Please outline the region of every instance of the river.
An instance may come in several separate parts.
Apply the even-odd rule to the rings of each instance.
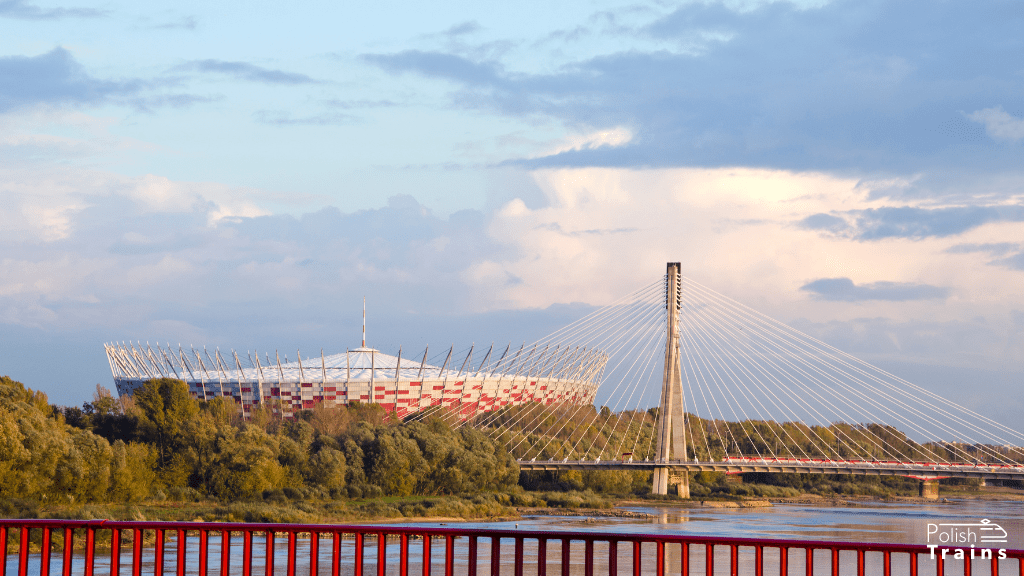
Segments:
[[[638,505],[619,508],[647,517],[579,516],[528,516],[518,520],[495,522],[447,522],[443,525],[485,528],[581,532],[664,533],[759,538],[929,544],[929,524],[989,522],[999,524],[1007,533],[1007,543],[998,545],[1009,549],[1024,549],[1024,502],[951,500],[937,503],[899,503],[855,502],[823,505],[783,504],[760,508],[679,507]],[[559,574],[560,544],[555,540],[548,545],[549,574]],[[276,573],[285,574],[286,552],[285,538],[279,538],[275,553]],[[387,553],[388,574],[398,574],[398,543],[389,542]],[[536,575],[536,543],[527,541],[525,549],[527,562],[526,575]],[[233,574],[241,574],[241,537],[232,537]],[[705,574],[703,552],[695,546],[691,559],[691,570],[697,574]],[[676,574],[680,573],[678,547],[667,547],[668,568]],[[165,573],[174,573],[176,543],[171,539],[167,545]],[[377,574],[370,566],[377,556],[375,539],[368,539],[366,551],[367,574]],[[264,554],[261,546],[254,542],[254,573],[263,574]],[[480,574],[487,574],[489,544],[485,538],[480,544]],[[320,575],[330,574],[329,544],[321,546]],[[410,574],[421,574],[417,559],[422,543],[417,541],[410,546],[413,551]],[[211,564],[219,564],[219,542],[217,536],[210,536]],[[581,573],[582,553],[579,546],[573,546],[573,574]],[[436,540],[431,552],[435,562],[444,562],[444,543]],[[628,549],[624,544],[620,556],[621,574],[630,573]],[[143,573],[153,574],[153,557],[150,549],[144,556]],[[843,576],[853,571],[852,555],[840,558]],[[767,551],[765,558],[767,567],[778,566],[778,552]],[[868,560],[868,573],[880,573],[880,557]],[[299,558],[308,558],[308,540],[299,540],[298,547]],[[131,558],[126,549],[122,557],[122,574],[128,574]],[[951,576],[962,574],[959,563],[950,563],[945,574]],[[804,574],[802,560],[793,559],[791,574]],[[97,575],[109,575],[109,564],[104,558],[97,567]],[[344,542],[343,555],[352,564],[351,540]],[[988,566],[978,561],[973,573],[988,576]],[[645,566],[652,566],[653,549],[644,549]],[[715,574],[727,574],[727,565],[719,560],[715,567]],[[16,558],[8,557],[8,573],[16,573]],[[60,560],[55,553],[51,573],[59,574]],[[465,560],[461,558],[455,574],[466,574]],[[38,560],[33,558],[28,574],[38,574]],[[408,522],[416,526],[439,526],[437,522]],[[922,562],[922,574],[934,574],[927,562]],[[608,574],[600,559],[595,574]],[[513,566],[503,563],[502,574],[512,574]],[[597,544],[596,552],[607,554],[607,544]],[[197,546],[197,538],[191,536],[187,545],[191,550]],[[432,573],[443,574],[442,565],[434,563]],[[1009,562],[1003,572],[1017,569],[1016,562]],[[766,575],[778,576],[778,568],[768,568]],[[79,557],[73,564],[76,574],[81,562]],[[216,575],[220,571],[212,565],[209,574]],[[510,539],[502,548],[509,551],[512,543]],[[195,573],[195,566],[189,566],[189,573]],[[349,567],[342,574],[352,574]]]

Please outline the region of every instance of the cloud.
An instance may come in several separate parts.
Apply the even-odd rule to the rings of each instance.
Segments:
[[[319,83],[320,82],[305,74],[288,72],[266,68],[245,62],[204,59],[190,62],[177,67],[178,70],[189,70],[213,74],[220,74],[250,81],[271,84],[295,85]]]
[[[482,30],[481,25],[476,21],[468,21],[454,25],[442,33],[446,36],[454,37],[473,34]]]
[[[1000,106],[980,110],[967,115],[969,119],[984,125],[988,135],[994,139],[1015,142],[1024,139],[1024,119],[1015,117],[1009,114]]]
[[[930,237],[943,237],[959,235],[989,223],[1024,221],[1024,205],[1005,206],[962,206],[942,208],[898,207],[885,207],[851,211],[835,214],[816,213],[799,221],[798,225],[806,229],[823,231],[857,240],[868,241],[896,238],[920,239]]]
[[[492,62],[474,62],[463,57],[445,53],[415,50],[409,50],[394,54],[365,54],[362,59],[391,72],[417,72],[425,75],[439,77],[464,83],[469,85],[499,87],[509,84],[505,81],[501,67]]]
[[[1015,251],[1024,249],[1021,244],[1009,242],[998,242],[1000,243],[966,244],[959,244],[952,246],[946,250],[946,253],[954,254],[987,253],[997,257]]]
[[[106,16],[108,12],[87,8],[71,8],[61,7],[49,9],[44,9],[20,0],[0,0],[0,17],[28,20],[58,20],[72,18],[93,18]]]
[[[103,102],[115,96],[132,94],[139,89],[138,82],[116,82],[100,80],[90,76],[65,48],[56,48],[48,53],[33,57],[21,56],[0,57],[0,113],[35,104],[91,104]]]
[[[1004,266],[1012,269],[1024,271],[1024,250],[1018,253],[1004,258],[1000,258],[992,261],[992,264],[997,265]]]
[[[364,60],[392,73],[413,73],[451,83],[451,105],[519,117],[544,114],[569,126],[596,129],[630,126],[636,137],[622,147],[565,150],[521,161],[527,167],[580,167],[767,166],[794,170],[845,169],[891,171],[995,166],[1016,168],[1021,162],[1020,150],[997,146],[987,139],[967,139],[949,123],[964,122],[963,110],[977,110],[993,100],[1011,102],[1019,98],[1017,56],[1023,46],[1013,38],[1024,37],[1021,19],[1005,17],[1006,4],[1000,1],[935,3],[924,0],[896,3],[841,0],[807,8],[784,2],[763,3],[736,11],[719,2],[682,4],[671,13],[640,26],[622,30],[606,53],[565,59],[554,65],[532,58],[517,66],[513,58],[468,57],[465,50],[413,50],[365,55]],[[1002,119],[998,134],[1016,137],[1017,124]]]
[[[357,121],[357,117],[349,114],[339,113],[324,113],[305,116],[293,116],[284,111],[261,110],[254,112],[253,116],[258,122],[266,124],[287,126],[288,125],[312,125],[319,126],[349,124]]]
[[[184,16],[176,20],[167,22],[152,27],[155,29],[174,29],[195,30],[198,25],[198,18],[192,14],[188,16]]]
[[[824,300],[850,302],[883,300],[900,302],[916,300],[946,299],[951,291],[947,288],[939,287],[922,284],[887,282],[877,282],[858,286],[848,278],[824,278],[804,284],[800,289],[812,293],[816,297]]]

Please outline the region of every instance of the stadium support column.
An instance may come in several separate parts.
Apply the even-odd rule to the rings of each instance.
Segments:
[[[686,442],[685,438],[679,350],[680,262],[667,264],[666,292],[667,332],[662,391],[659,410],[658,438],[655,462],[666,463],[672,460],[686,460]],[[670,468],[666,466],[655,467],[652,492],[656,494],[668,494],[668,489]],[[689,498],[688,474],[684,471],[677,478],[677,492],[680,497]]]

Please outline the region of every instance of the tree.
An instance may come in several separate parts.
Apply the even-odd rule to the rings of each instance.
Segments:
[[[164,467],[171,462],[174,451],[184,443],[183,429],[186,423],[195,419],[199,412],[198,402],[190,396],[187,385],[183,381],[169,378],[151,379],[133,394],[139,425],[138,433],[141,438],[156,445],[159,464]]]

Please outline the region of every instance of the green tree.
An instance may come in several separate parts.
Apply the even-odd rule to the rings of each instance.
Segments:
[[[187,385],[183,381],[169,378],[160,378],[150,380],[133,394],[139,425],[138,433],[142,439],[155,445],[157,450],[159,466],[166,466],[171,463],[175,450],[183,445],[185,440],[184,429],[186,424],[196,418],[199,412],[199,403],[190,396]]]

